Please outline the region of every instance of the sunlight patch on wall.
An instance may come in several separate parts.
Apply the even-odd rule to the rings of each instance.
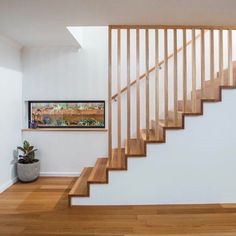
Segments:
[[[80,46],[81,47],[83,47],[83,29],[84,27],[68,26],[67,29],[72,35],[76,40]]]
[[[107,30],[107,26],[85,26],[81,27],[77,26],[67,26],[67,29],[72,35],[76,40],[82,49],[83,48],[85,47],[85,35],[87,31],[90,32],[93,30],[99,33],[104,32],[104,28],[105,29]]]

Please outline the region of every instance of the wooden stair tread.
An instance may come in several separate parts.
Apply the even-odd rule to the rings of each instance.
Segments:
[[[125,155],[130,156],[145,156],[145,148],[143,140],[139,139],[130,139],[126,141],[125,154]]]
[[[182,121],[180,120],[166,120],[168,121],[164,120],[160,120],[159,122],[160,126],[165,127],[163,128],[177,129],[181,129],[183,128],[182,123]]]
[[[233,64],[233,81],[230,82],[234,84],[230,84],[229,81],[228,72],[228,68],[224,69],[223,72],[223,81],[221,82],[221,86],[235,86],[236,84],[236,61],[234,61]],[[219,72],[217,72],[217,79],[215,80],[218,80],[217,82],[219,83],[219,76]]]
[[[198,98],[196,101],[196,109],[194,112],[192,106],[192,102],[191,100],[187,100],[186,103],[185,111],[183,111],[184,107],[184,102],[183,100],[179,100],[178,103],[178,112],[181,112],[185,114],[201,114],[202,112],[201,106],[201,102]]]
[[[84,168],[81,174],[77,179],[75,183],[69,193],[69,196],[79,196],[84,197],[89,196],[89,187],[87,181],[91,173],[93,168],[91,167],[86,167],[88,168]]]
[[[217,77],[214,81],[215,90],[213,96],[212,95],[212,82],[213,81],[209,80],[204,81],[204,94],[202,97],[202,89],[198,89],[196,90],[196,94],[197,98],[201,98],[206,100],[210,99],[215,100],[220,100],[220,91],[219,86],[226,87],[234,87],[236,84],[236,75],[235,77],[236,69],[236,64],[234,61],[233,66],[233,71],[234,69],[233,78],[233,82],[232,80],[230,85],[229,81],[228,76],[228,69],[225,69],[223,72],[223,79],[224,80],[220,81],[219,76],[219,72],[217,72]]]
[[[107,183],[107,164],[108,158],[98,158],[96,162],[88,179],[88,182],[91,183]]]
[[[127,169],[127,165],[125,153],[125,149],[123,149],[125,148],[121,149],[121,155],[119,155],[118,150],[119,149],[113,149],[112,156],[113,157],[108,159],[110,160],[107,161],[107,168],[110,170],[125,170]]]
[[[174,111],[168,111],[168,119],[171,120],[175,120]],[[182,118],[182,112],[178,111],[177,112],[177,120],[180,120],[181,122]]]
[[[141,135],[143,140],[150,143],[160,142],[164,142],[163,131],[163,130],[160,126],[158,130],[159,130],[159,132],[157,136],[156,133],[154,129],[150,129],[149,132],[149,136],[147,140],[147,134],[146,129],[141,129]]]
[[[204,83],[204,87],[207,88],[211,88],[212,84],[212,81],[210,80],[205,80]],[[220,81],[219,78],[215,78],[217,79],[214,79],[214,84],[215,86],[219,86],[220,85]],[[227,84],[227,78],[224,78],[224,82],[222,82]]]
[[[213,93],[212,90],[211,86],[205,86],[204,90],[204,94],[202,94],[202,89],[197,89],[196,92],[196,98],[199,99],[212,99],[213,101],[216,100],[220,100],[220,92],[219,85],[217,84],[215,84],[215,87]]]

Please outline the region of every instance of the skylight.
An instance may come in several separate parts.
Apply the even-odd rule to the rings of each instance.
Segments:
[[[83,30],[85,27],[69,26],[67,28],[68,30],[76,40],[80,46],[81,47],[83,47]]]

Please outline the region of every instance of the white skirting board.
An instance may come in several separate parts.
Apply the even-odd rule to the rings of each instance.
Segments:
[[[17,177],[13,178],[13,179],[8,181],[8,182],[5,183],[0,186],[0,193],[4,192],[4,191],[15,183],[17,182]]]
[[[48,176],[51,177],[49,176],[54,177],[76,177],[80,176],[80,172],[40,172],[40,176],[46,176],[44,177]]]
[[[236,189],[235,185],[236,175],[236,128],[235,124],[236,116],[236,90],[223,91],[222,103],[210,103],[204,105],[204,115],[197,117],[187,117],[185,120],[185,130],[173,130],[167,132],[166,143],[162,144],[149,144],[147,147],[147,157],[143,158],[128,158],[128,171],[115,171],[109,172],[109,184],[94,184],[90,186],[90,197],[73,197],[71,200],[72,205],[138,205],[161,204],[196,204],[219,203],[236,203]]]

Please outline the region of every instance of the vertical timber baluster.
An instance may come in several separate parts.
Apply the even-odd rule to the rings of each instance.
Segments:
[[[118,94],[117,105],[118,110],[117,115],[117,136],[118,156],[121,156],[121,34],[120,29],[118,29],[117,38],[117,88],[118,92],[116,93]]]
[[[221,30],[219,30],[219,85],[223,85],[224,83],[223,67],[223,31]]]
[[[196,50],[195,37],[196,39],[195,33],[195,29],[192,29],[192,112],[196,112]]]
[[[211,94],[211,98],[215,98],[215,88],[214,81],[215,83],[214,72],[215,72],[214,65],[214,32],[212,28],[210,31],[210,72]]]
[[[233,85],[234,84],[233,81],[233,71],[232,56],[232,30],[228,30],[228,83],[229,85]]]
[[[113,98],[117,99],[117,132],[117,149],[119,154],[121,154],[122,140],[122,109],[121,94],[127,90],[127,134],[126,132],[127,140],[131,140],[131,128],[133,113],[131,113],[131,86],[136,83],[136,116],[137,139],[141,138],[140,127],[141,129],[140,80],[145,78],[146,117],[145,115],[146,131],[146,135],[147,141],[150,137],[150,121],[152,109],[150,105],[150,73],[155,71],[155,82],[154,86],[155,100],[154,104],[155,108],[154,114],[155,118],[155,134],[159,136],[160,106],[159,100],[160,96],[159,77],[159,65],[164,63],[164,121],[168,127],[169,115],[169,101],[173,91],[173,101],[171,97],[171,105],[174,101],[174,112],[173,120],[178,121],[178,86],[180,85],[178,79],[178,52],[183,51],[182,63],[183,81],[181,85],[183,90],[183,101],[182,112],[189,112],[188,108],[188,83],[187,79],[188,65],[188,50],[187,46],[191,44],[192,50],[192,86],[192,94],[191,92],[192,109],[193,113],[197,111],[197,86],[198,78],[196,54],[198,48],[196,45],[196,27],[191,29],[192,34],[191,41],[187,43],[187,34],[190,31],[188,26],[181,27],[183,36],[183,48],[177,48],[178,44],[178,27],[162,27],[164,34],[164,59],[160,64],[159,52],[159,31],[158,26],[152,27],[140,27],[110,26],[108,33],[108,126],[108,157],[112,158],[113,147],[112,132],[113,132],[112,125],[113,119],[112,115],[113,111]],[[200,52],[201,82],[201,97],[204,98],[209,94],[208,98],[216,99],[215,89],[219,81],[219,85],[235,85],[234,77],[233,62],[232,28],[215,27],[219,34],[219,51],[215,52],[215,31],[213,27],[207,28],[202,25],[201,32]],[[121,89],[122,61],[123,52],[122,43],[122,32],[125,27],[127,34],[127,87]],[[131,65],[133,61],[131,53],[131,28],[135,28],[136,32],[136,81],[131,81]],[[140,76],[140,32],[141,28],[145,33],[145,65],[145,73]],[[155,33],[155,67],[150,67],[150,57],[149,46],[150,29],[154,29]],[[209,29],[210,69],[210,81],[205,82],[206,70],[206,50],[205,33]],[[224,33],[228,32],[228,69],[224,71],[224,56]],[[169,82],[168,73],[169,59],[173,57],[173,90],[169,90]],[[113,52],[112,47],[114,39],[113,30],[117,31],[117,45],[116,66],[113,62]],[[173,54],[168,55],[169,50],[168,45],[169,30],[173,31]],[[219,53],[219,69],[218,78],[215,77],[215,55]],[[114,82],[117,88],[117,93],[112,97],[112,88]],[[116,77],[113,73],[112,67],[116,67]],[[208,85],[211,90],[206,95],[206,89]],[[129,150],[129,142],[127,144]],[[228,75],[225,73],[227,71]]]
[[[168,33],[167,29],[164,29],[164,113],[165,123],[168,124]]]
[[[204,29],[201,29],[201,97],[203,98],[205,95],[205,33]]]
[[[140,56],[139,35],[139,29],[136,29],[136,111],[137,115],[136,113],[137,118],[136,116],[137,135],[137,139],[140,139],[140,78],[139,80],[140,72]]]
[[[109,36],[108,43],[108,80],[108,158],[111,159],[112,159],[112,30],[109,26],[109,33],[108,31]]]
[[[150,123],[149,116],[149,110],[150,106],[149,102],[150,98],[149,97],[149,31],[147,28],[145,31],[145,52],[146,70],[146,135],[147,141],[149,138],[149,121]]]
[[[155,133],[157,140],[159,137],[159,34],[158,29],[155,29]]]
[[[174,43],[173,41],[174,45],[174,74],[173,72],[174,76],[174,121],[176,122],[178,118],[177,115],[177,109],[178,103],[177,105],[178,95],[178,79],[177,74],[178,76],[177,71],[178,66],[177,57],[177,31],[178,30],[174,29],[174,38],[173,36]]]
[[[127,143],[127,149],[129,154],[129,143],[131,132],[131,127],[130,129],[131,124],[131,120],[130,109],[131,106],[130,101],[130,29],[127,29],[127,138],[128,142]]]
[[[187,107],[187,73],[186,56],[186,29],[183,29],[183,112],[185,112]]]

